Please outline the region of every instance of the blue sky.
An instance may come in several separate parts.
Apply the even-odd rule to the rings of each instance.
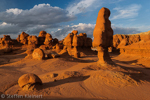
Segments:
[[[38,35],[41,30],[44,30],[51,34],[54,37],[61,39],[63,38],[74,29],[79,31],[79,33],[83,32],[88,34],[89,35],[87,36],[92,38],[93,31],[96,21],[99,10],[103,7],[110,9],[111,13],[110,18],[109,18],[112,24],[112,27],[114,31],[114,34],[133,34],[141,32],[145,32],[150,30],[150,7],[149,9],[150,0],[0,0],[0,37],[3,37],[4,34],[8,34],[13,38],[15,38],[23,31],[31,35]]]

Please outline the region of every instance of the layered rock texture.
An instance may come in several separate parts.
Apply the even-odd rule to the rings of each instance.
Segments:
[[[113,44],[113,31],[111,27],[111,23],[109,19],[110,13],[109,9],[108,8],[104,8],[104,6],[99,12],[97,18],[96,25],[93,32],[94,39],[93,42],[93,47],[97,47],[99,61],[97,62],[102,65],[105,64],[112,63],[112,62],[108,53],[108,47],[111,47]]]
[[[150,46],[150,31],[146,32],[144,32],[136,34],[125,35],[119,34],[113,36],[113,49],[117,49],[119,50],[121,54],[125,54],[136,55],[144,57],[149,57],[150,53],[149,50],[150,52],[149,44]]]

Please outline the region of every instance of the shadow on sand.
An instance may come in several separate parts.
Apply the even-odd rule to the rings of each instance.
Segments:
[[[132,63],[136,63],[137,61],[138,60],[126,61],[113,60],[115,63],[115,65],[120,67],[124,69],[125,70],[127,71],[122,71],[123,73],[128,75],[133,79],[138,82],[145,81],[146,81],[150,82],[150,68],[146,68],[141,66],[143,64],[140,65],[141,64],[136,65],[131,65]],[[127,65],[132,67],[130,67],[126,67],[126,64],[129,64]],[[139,65],[140,67],[135,67],[138,66]],[[120,64],[121,62],[123,64]],[[117,64],[118,62],[119,64]],[[131,66],[135,66],[133,67]]]
[[[43,85],[39,86],[39,84],[36,88],[37,90],[41,90],[46,88],[53,87],[57,86],[62,84],[75,82],[82,81],[83,81],[89,78],[91,76],[89,75],[87,76],[73,77],[71,77],[67,78],[54,81],[53,82],[43,83]]]
[[[88,54],[86,57],[75,58],[74,57],[69,55],[68,52],[66,52],[64,53],[60,56],[61,61],[62,60],[63,60],[71,62],[77,62],[86,63],[97,62],[95,60],[91,60],[87,59],[83,60],[81,59],[84,58],[83,59],[87,57],[92,57],[92,54]]]

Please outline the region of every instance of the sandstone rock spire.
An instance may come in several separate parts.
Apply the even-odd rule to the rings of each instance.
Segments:
[[[99,64],[103,65],[104,64],[112,63],[112,62],[108,53],[108,47],[111,47],[113,44],[113,31],[111,27],[111,23],[109,19],[110,14],[110,10],[107,8],[103,7],[103,9],[102,7],[100,11],[99,11],[96,23],[93,33],[94,38],[93,43],[92,42],[93,47],[97,47],[98,52]]]

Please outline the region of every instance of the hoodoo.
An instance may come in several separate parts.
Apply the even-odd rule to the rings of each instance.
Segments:
[[[102,65],[106,64],[113,63],[108,53],[108,47],[111,47],[113,44],[113,31],[111,27],[111,23],[109,19],[110,14],[110,10],[108,8],[104,8],[104,7],[99,11],[95,27],[93,33],[94,38],[93,43],[92,42],[93,47],[97,47],[98,52],[98,56],[99,60],[98,63]]]

